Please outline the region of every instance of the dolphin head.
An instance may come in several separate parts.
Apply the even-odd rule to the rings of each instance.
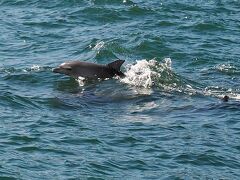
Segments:
[[[75,71],[76,67],[76,62],[66,62],[64,63],[63,63],[56,68],[53,69],[54,74],[55,73],[58,73],[68,75],[73,77],[76,78],[78,77],[76,73],[75,74],[76,70]]]

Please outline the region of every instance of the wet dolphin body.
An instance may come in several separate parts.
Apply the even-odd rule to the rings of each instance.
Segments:
[[[119,77],[124,77],[124,75],[120,70],[121,65],[124,63],[124,60],[117,60],[115,61],[110,63],[106,65],[97,64],[93,63],[80,61],[76,61],[66,62],[53,69],[54,74],[55,73],[58,73],[68,75],[74,78],[82,77],[86,78],[95,79],[101,78],[99,79],[111,78],[116,75],[121,76]]]

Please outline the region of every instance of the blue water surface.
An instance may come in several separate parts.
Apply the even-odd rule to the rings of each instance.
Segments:
[[[0,0],[0,161],[0,179],[230,179],[239,179],[240,175],[240,51],[240,0],[181,1],[171,0],[167,1],[157,0],[146,1],[140,0],[28,0]],[[124,59],[123,71],[131,76],[131,82],[116,79],[88,82],[82,85],[72,78],[51,72],[53,68],[68,60],[79,60],[103,64],[109,63],[117,59]],[[150,73],[145,80],[141,73],[131,74],[131,67],[140,67],[142,73]],[[223,102],[222,97],[226,95],[230,97],[229,102]],[[156,62],[150,67],[147,62]]]

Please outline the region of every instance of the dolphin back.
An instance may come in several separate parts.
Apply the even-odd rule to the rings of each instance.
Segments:
[[[125,61],[126,60],[117,60],[115,61],[108,64],[107,63],[107,67],[115,71],[114,72],[114,73],[119,76],[122,77],[126,76],[124,75],[125,74],[120,71],[121,66]]]

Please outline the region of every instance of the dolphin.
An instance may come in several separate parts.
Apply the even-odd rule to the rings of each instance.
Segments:
[[[126,61],[122,60],[117,60],[115,61],[110,63],[106,65],[92,63],[88,62],[80,61],[75,61],[67,62],[63,63],[56,68],[52,69],[54,73],[58,73],[68,75],[76,79],[79,77],[81,77],[91,79],[102,79],[111,78],[116,75],[122,77],[126,76],[120,70],[121,65]]]

